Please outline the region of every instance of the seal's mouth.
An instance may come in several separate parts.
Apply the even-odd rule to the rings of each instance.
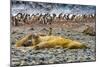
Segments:
[[[21,46],[26,47],[32,46],[32,40],[29,40],[24,44]]]

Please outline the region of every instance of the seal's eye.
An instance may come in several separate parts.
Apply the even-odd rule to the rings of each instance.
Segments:
[[[32,37],[36,39],[37,38],[40,36],[33,34]]]

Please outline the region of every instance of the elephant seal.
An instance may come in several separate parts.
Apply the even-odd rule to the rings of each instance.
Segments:
[[[54,48],[59,47],[71,49],[78,49],[87,48],[87,46],[75,40],[67,39],[63,37],[59,36],[48,35],[44,36],[34,35],[26,35],[25,37],[20,40],[19,39],[16,43],[16,47],[20,47],[24,45],[22,44],[25,44],[28,40],[29,39],[31,38],[32,43],[31,47],[40,49],[47,48]]]

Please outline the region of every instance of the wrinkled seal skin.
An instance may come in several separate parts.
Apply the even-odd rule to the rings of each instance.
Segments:
[[[22,44],[25,44],[30,37],[32,40],[32,47],[37,49],[50,48],[55,48],[59,47],[71,49],[80,49],[87,48],[87,46],[77,41],[69,39],[64,38],[60,36],[52,36],[54,35],[49,36],[45,36],[33,35],[26,35],[25,37],[20,40],[19,39],[16,43],[16,47],[20,47],[24,45]]]

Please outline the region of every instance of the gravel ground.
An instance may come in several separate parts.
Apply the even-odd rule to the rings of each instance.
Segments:
[[[66,28],[53,28],[53,33],[51,34],[56,35],[60,35],[65,37],[66,38],[74,39],[86,44],[91,48],[87,49],[68,49],[58,48],[54,48],[46,49],[48,48],[42,49],[40,49],[38,50],[27,47],[23,47],[17,48],[15,46],[15,42],[22,37],[27,34],[31,32],[34,33],[39,33],[37,32],[46,33],[47,35],[48,29],[48,28],[39,27],[35,28],[37,27],[31,27],[27,28],[23,27],[19,28],[21,27],[16,27],[18,28],[12,28],[11,31],[11,65],[15,67],[16,66],[23,66],[27,65],[28,66],[33,65],[37,65],[52,64],[68,63],[75,62],[80,62],[95,61],[96,59],[96,53],[95,48],[96,50],[95,46],[96,46],[95,40],[95,36],[84,35],[83,33],[74,31],[72,30],[70,30]]]

